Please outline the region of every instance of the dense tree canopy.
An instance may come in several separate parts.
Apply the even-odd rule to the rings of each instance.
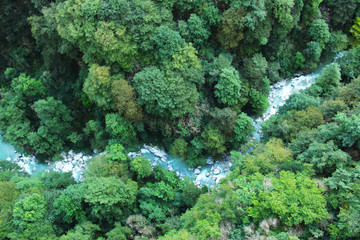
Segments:
[[[64,157],[64,152],[104,152],[86,163],[83,183],[76,184],[69,173],[45,172],[29,176],[12,162],[0,161],[0,239],[164,239],[284,239],[360,239],[360,197],[359,172],[360,150],[360,0],[65,0],[2,0],[0,5],[0,139],[14,147],[17,152],[44,160],[54,161]],[[128,157],[128,151],[138,152],[144,143],[162,147],[192,168],[207,165],[208,156],[217,161],[228,156],[233,162],[224,166],[232,172],[219,182],[220,175],[211,174],[207,177],[218,184],[209,191],[194,184],[194,179],[181,178],[174,172],[153,165],[143,156]],[[300,73],[314,72],[317,67],[320,74],[312,86],[289,97],[274,115],[262,124],[261,142],[252,142],[255,122],[251,119],[260,117],[272,102],[269,96],[271,85]]]

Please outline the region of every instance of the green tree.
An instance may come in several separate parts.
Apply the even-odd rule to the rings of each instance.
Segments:
[[[85,128],[82,130],[89,139],[90,143],[92,149],[97,149],[101,151],[106,147],[108,140],[108,136],[105,131],[104,127],[102,126],[100,121],[89,120],[86,124]]]
[[[130,206],[134,203],[136,199],[137,189],[137,183],[133,181],[128,180],[126,184],[119,179],[112,177],[105,178],[103,177],[98,178],[90,177],[91,178],[86,178],[83,184],[85,184],[84,201],[89,204],[91,216],[98,221],[102,221],[106,220],[109,222],[119,219],[131,210]]]
[[[176,232],[174,231],[168,232],[165,236],[161,236],[157,239],[162,240],[197,240],[198,238],[193,235],[193,234],[186,230],[183,229]]]
[[[248,213],[255,221],[259,221],[274,214],[285,224],[288,226],[292,226],[302,224],[309,224],[316,223],[329,217],[329,214],[326,209],[326,201],[322,193],[323,191],[319,188],[317,188],[315,182],[308,177],[301,175],[295,175],[293,173],[282,171],[279,178],[274,177],[270,179],[273,187],[269,192],[266,191],[259,194],[257,198],[253,199],[253,206],[249,208]]]
[[[245,76],[248,80],[251,88],[255,89],[261,93],[267,95],[269,92],[269,87],[270,83],[268,79],[265,77],[267,72],[268,64],[267,59],[261,55],[263,54],[258,53],[253,55],[253,57],[245,62],[243,71]]]
[[[357,17],[354,21],[354,25],[351,27],[350,32],[353,36],[355,39],[355,43],[352,44],[356,46],[360,43],[360,17]]]
[[[328,65],[322,70],[321,74],[316,80],[316,84],[322,88],[324,94],[330,93],[331,91],[335,89],[335,87],[339,86],[341,78],[340,66],[335,63],[331,63],[333,64]]]
[[[332,32],[331,35],[329,42],[329,44],[331,47],[332,50],[333,48],[336,52],[340,52],[346,49],[347,49],[349,41],[347,35],[345,34],[341,31],[334,31],[336,32]]]
[[[138,178],[145,178],[150,176],[152,172],[152,167],[148,159],[145,159],[147,158],[136,156],[130,163],[130,169],[132,169],[137,174]]]
[[[281,114],[285,113],[292,110],[297,110],[297,111],[306,109],[307,108],[312,106],[319,107],[320,105],[320,99],[309,95],[305,93],[302,91],[298,92],[300,93],[295,93],[290,96],[286,101],[284,105],[280,106],[278,111],[280,115]]]
[[[13,90],[16,94],[17,96],[27,98],[33,99],[34,97],[39,98],[45,95],[45,88],[41,80],[38,80],[30,77],[23,73],[18,77],[13,79],[11,85]]]
[[[132,233],[131,229],[127,228],[128,227],[123,227],[120,222],[116,222],[114,228],[106,234],[109,240],[127,240],[131,233]]]
[[[330,38],[329,26],[328,25],[323,19],[316,19],[311,23],[309,27],[308,34],[312,41],[318,42],[319,43],[321,48],[323,49],[325,48],[325,44],[329,42]]]
[[[354,145],[358,148],[360,144],[359,140],[360,140],[359,134],[360,129],[359,125],[360,121],[360,114],[355,114],[348,117],[345,113],[339,113],[332,119],[337,123],[332,130],[332,133],[335,138],[339,141],[340,141],[341,146],[346,147],[351,147]]]
[[[85,191],[84,186],[80,185],[71,185],[62,191],[61,195],[56,199],[53,204],[55,208],[55,214],[59,216],[65,223],[69,223],[80,222],[85,219],[85,210],[83,206],[84,197]]]
[[[301,162],[305,162],[313,164],[316,171],[319,174],[327,175],[328,176],[332,174],[336,169],[340,169],[345,168],[349,166],[351,162],[351,157],[345,152],[337,148],[337,147],[332,141],[325,143],[320,143],[314,142],[310,144],[308,149],[299,155],[298,155],[297,159],[301,161]]]
[[[110,75],[110,67],[102,66],[97,65],[99,64],[93,64],[89,69],[89,73],[87,78],[86,78],[84,83],[83,90],[88,96],[90,100],[94,102],[100,107],[106,110],[111,109],[113,106],[111,91],[111,85],[113,80]]]
[[[294,8],[298,7],[296,5],[294,0],[280,1],[282,0],[276,0],[268,3],[268,7],[271,12],[273,17],[275,18],[274,31],[278,39],[283,39],[292,29],[295,25],[299,19],[299,15],[298,17],[297,14],[294,14]]]
[[[247,137],[251,136],[255,130],[255,129],[252,124],[253,124],[253,120],[245,113],[240,113],[242,114],[239,114],[234,127],[234,136],[233,141],[235,144],[235,146],[238,146],[238,144],[243,144],[247,142]]]
[[[136,99],[135,91],[133,87],[125,80],[124,79],[120,79],[112,82],[111,87],[111,91],[113,99],[114,108],[119,111],[120,114],[123,114],[125,119],[129,121],[138,121],[142,120],[142,111],[141,107],[137,104]]]
[[[65,234],[67,235],[62,235],[60,238],[60,240],[90,240],[94,239],[97,233],[101,230],[99,226],[94,224],[89,221],[85,221],[81,223],[77,225],[76,225],[74,229],[72,229]]]
[[[345,169],[337,169],[330,178],[326,179],[326,184],[329,188],[329,202],[334,209],[338,210],[338,214],[335,222],[329,226],[328,230],[333,237],[336,238],[346,237],[351,238],[356,238],[360,235],[359,227],[360,223],[359,219],[360,209],[360,198],[359,191],[360,183],[359,181],[360,167],[358,166],[353,169],[349,170]]]
[[[313,41],[306,43],[306,48],[304,51],[304,55],[309,62],[307,62],[307,66],[310,68],[315,68],[319,62],[322,51],[321,45],[317,42]]]
[[[338,92],[338,99],[344,101],[347,106],[351,108],[355,108],[359,106],[359,98],[360,88],[359,86],[360,80],[359,76],[358,78],[353,79],[351,82],[344,86],[341,86],[337,88]]]
[[[197,49],[201,49],[204,45],[209,37],[211,33],[210,32],[208,26],[204,20],[195,14],[191,14],[189,18],[185,24],[185,22],[179,21],[179,29],[180,33],[184,38],[187,42],[192,42]]]
[[[251,89],[249,95],[249,103],[250,105],[256,113],[261,114],[267,110],[269,106],[270,105],[267,99],[267,93],[266,95],[262,94],[256,90],[255,89]]]
[[[256,0],[247,0],[245,1],[234,1],[229,5],[232,6],[224,12],[222,16],[221,23],[219,24],[217,38],[224,48],[234,48],[238,46],[241,40],[242,40],[249,35],[245,41],[252,42],[255,40],[256,43],[265,44],[267,43],[267,38],[270,32],[271,28],[266,27],[263,22],[266,22],[266,15],[265,2]]]
[[[13,231],[14,231],[14,228],[11,223],[12,223],[12,217],[14,205],[16,200],[19,195],[19,193],[16,189],[16,184],[13,182],[6,182],[0,181],[0,239],[6,239],[7,235]]]
[[[180,219],[184,228],[190,232],[195,235],[200,239],[212,239],[217,238],[222,236],[219,225],[221,219],[220,214],[220,206],[214,202],[215,197],[214,195],[206,194],[200,197],[196,204],[192,209],[187,211],[182,215]]]
[[[219,156],[222,154],[226,151],[225,142],[225,138],[218,128],[215,127],[211,125],[207,125],[201,135],[203,145],[205,146],[205,150],[211,155],[217,157],[215,156]]]
[[[236,124],[237,114],[236,112],[229,108],[222,108],[224,109],[215,108],[215,110],[209,113],[213,119],[214,126],[218,126],[225,135],[229,136],[233,134],[234,128]]]
[[[108,113],[110,114],[106,114],[105,119],[106,130],[110,135],[113,139],[119,140],[122,144],[128,144],[133,142],[136,138],[136,133],[134,128],[131,123],[127,121],[122,117],[118,114],[114,113]]]
[[[184,160],[184,158],[185,160],[187,155],[188,149],[188,143],[182,138],[177,138],[172,144],[169,151],[170,153],[171,154]]]
[[[229,68],[222,69],[218,83],[214,86],[215,90],[214,93],[220,103],[222,103],[228,106],[233,106],[238,104],[241,97],[241,92],[240,92],[242,85],[239,75],[239,73],[232,67],[227,67]]]
[[[198,93],[195,84],[184,78],[177,72],[170,71],[164,72],[155,67],[148,67],[135,75],[134,80],[134,87],[137,91],[139,95],[137,100],[139,104],[144,105],[147,112],[151,114],[163,117],[174,118],[193,111],[194,106],[198,100]]]
[[[98,1],[94,2],[86,0],[76,1],[72,0],[68,0],[63,2],[58,3],[56,8],[57,12],[56,15],[57,31],[60,36],[75,45],[84,53],[83,58],[86,63],[96,63],[104,61],[107,64],[118,63],[124,70],[131,70],[134,65],[134,59],[137,52],[137,46],[134,42],[127,29],[126,26],[114,20],[121,20],[114,16],[116,13],[112,16],[116,18],[108,21],[104,21],[106,16],[105,11],[100,10],[105,1]]]
[[[325,119],[329,120],[328,121],[332,118],[339,112],[343,112],[348,110],[348,107],[343,100],[327,100],[323,102],[321,106],[322,113]]]
[[[13,214],[14,219],[13,220],[14,224],[22,229],[24,229],[28,228],[31,223],[41,222],[44,218],[46,211],[47,204],[43,196],[39,194],[35,193],[25,198],[20,200],[16,203],[14,207]]]
[[[326,0],[328,1],[324,1],[329,8],[330,10],[331,17],[330,19],[332,27],[336,28],[337,29],[346,29],[346,30],[350,29],[351,25],[353,24],[353,20],[356,16],[356,13],[359,8],[357,0]],[[336,6],[338,6],[343,6],[340,8]]]
[[[171,61],[172,56],[180,50],[185,44],[185,40],[180,36],[179,32],[175,31],[171,29],[167,26],[162,26],[158,28],[158,33],[154,38],[154,40],[158,49],[158,50],[155,55],[160,63],[165,64]]]
[[[342,78],[344,82],[350,82],[353,78],[357,78],[360,74],[360,69],[359,65],[360,61],[359,59],[360,53],[360,46],[357,47],[352,49],[348,51],[343,52],[343,55],[336,61],[340,66],[341,68]]]
[[[52,156],[57,153],[63,151],[69,139],[72,129],[71,124],[73,120],[70,110],[64,105],[62,101],[56,100],[52,97],[36,101],[33,105],[34,110],[37,116],[40,121],[40,125],[36,132],[31,132],[28,137],[33,149],[35,149],[37,154],[45,156]]]

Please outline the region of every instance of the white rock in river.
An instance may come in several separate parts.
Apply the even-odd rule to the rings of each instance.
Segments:
[[[142,155],[143,154],[149,153],[149,150],[144,148],[143,147],[140,151]]]
[[[213,159],[209,158],[207,160],[207,164],[210,165],[214,164],[214,163]]]
[[[75,172],[80,172],[82,170],[78,167],[75,167],[75,169],[74,167],[72,171]]]
[[[167,158],[165,157],[161,157],[161,161],[164,162],[168,161],[167,160]]]
[[[228,164],[229,169],[230,168],[234,165],[230,162]]]
[[[194,173],[197,175],[199,175],[201,172],[201,170],[199,169],[195,169]]]
[[[55,168],[58,169],[62,169],[64,167],[64,163],[60,161],[58,161],[57,163],[56,161]],[[50,161],[49,164],[47,165],[50,165]]]
[[[80,154],[76,154],[74,157],[74,160],[79,161],[82,157],[82,153],[78,153]]]
[[[206,177],[209,177],[210,173],[211,172],[207,172],[206,175]]]
[[[33,167],[32,172],[35,172],[37,169],[37,167]]]
[[[62,169],[63,172],[69,172],[73,170],[73,165],[69,162],[70,163],[66,163],[64,167]]]
[[[174,171],[173,167],[169,166],[168,167],[169,172],[170,171]]]
[[[221,170],[217,168],[214,170],[214,175],[217,175],[221,173]]]
[[[11,157],[9,157],[5,160],[10,161],[11,161]]]

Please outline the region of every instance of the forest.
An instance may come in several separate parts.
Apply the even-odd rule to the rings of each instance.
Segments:
[[[13,163],[0,160],[0,240],[38,239],[43,240],[127,240],[233,240],[360,239],[360,0],[1,0],[0,6],[0,133],[2,141],[12,145],[19,153],[36,156],[39,161],[61,159],[61,153],[72,150],[91,154],[94,150],[107,153],[93,158],[88,164],[83,183],[76,183],[70,173],[44,172],[30,176]],[[127,153],[138,150],[143,143],[162,147],[191,167],[204,166],[209,156],[217,160],[228,154],[234,163],[229,174],[216,186],[199,188],[189,179],[179,179],[175,173],[151,164],[145,157],[130,158]],[[323,65],[320,75],[312,86],[291,96],[275,115],[262,124],[262,141],[253,141],[253,116],[260,116],[269,106],[268,97],[271,85],[297,74],[311,73]]]

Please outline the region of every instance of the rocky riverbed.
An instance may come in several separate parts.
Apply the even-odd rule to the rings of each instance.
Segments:
[[[139,152],[131,152],[127,155],[131,158],[138,156],[142,156],[146,158],[151,162],[152,166],[160,165],[162,167],[171,171],[175,172],[177,176],[181,179],[185,177],[192,178],[195,185],[200,186],[204,185],[211,186],[220,182],[220,179],[224,178],[230,170],[233,164],[229,156],[224,156],[223,160],[214,161],[210,158],[207,159],[207,165],[202,167],[200,166],[196,168],[190,168],[181,160],[172,156],[159,148],[147,145],[144,145]]]
[[[86,167],[87,161],[93,157],[91,156],[87,156],[82,153],[75,153],[74,151],[70,151],[67,153],[63,152],[60,156],[64,159],[56,162],[45,161],[45,163],[39,163],[34,156],[25,156],[21,154],[16,154],[12,157],[9,157],[5,160],[11,161],[17,164],[21,168],[20,172],[26,172],[31,175],[39,172],[46,171],[71,172],[74,179],[78,182],[82,182],[83,178],[83,174]]]

